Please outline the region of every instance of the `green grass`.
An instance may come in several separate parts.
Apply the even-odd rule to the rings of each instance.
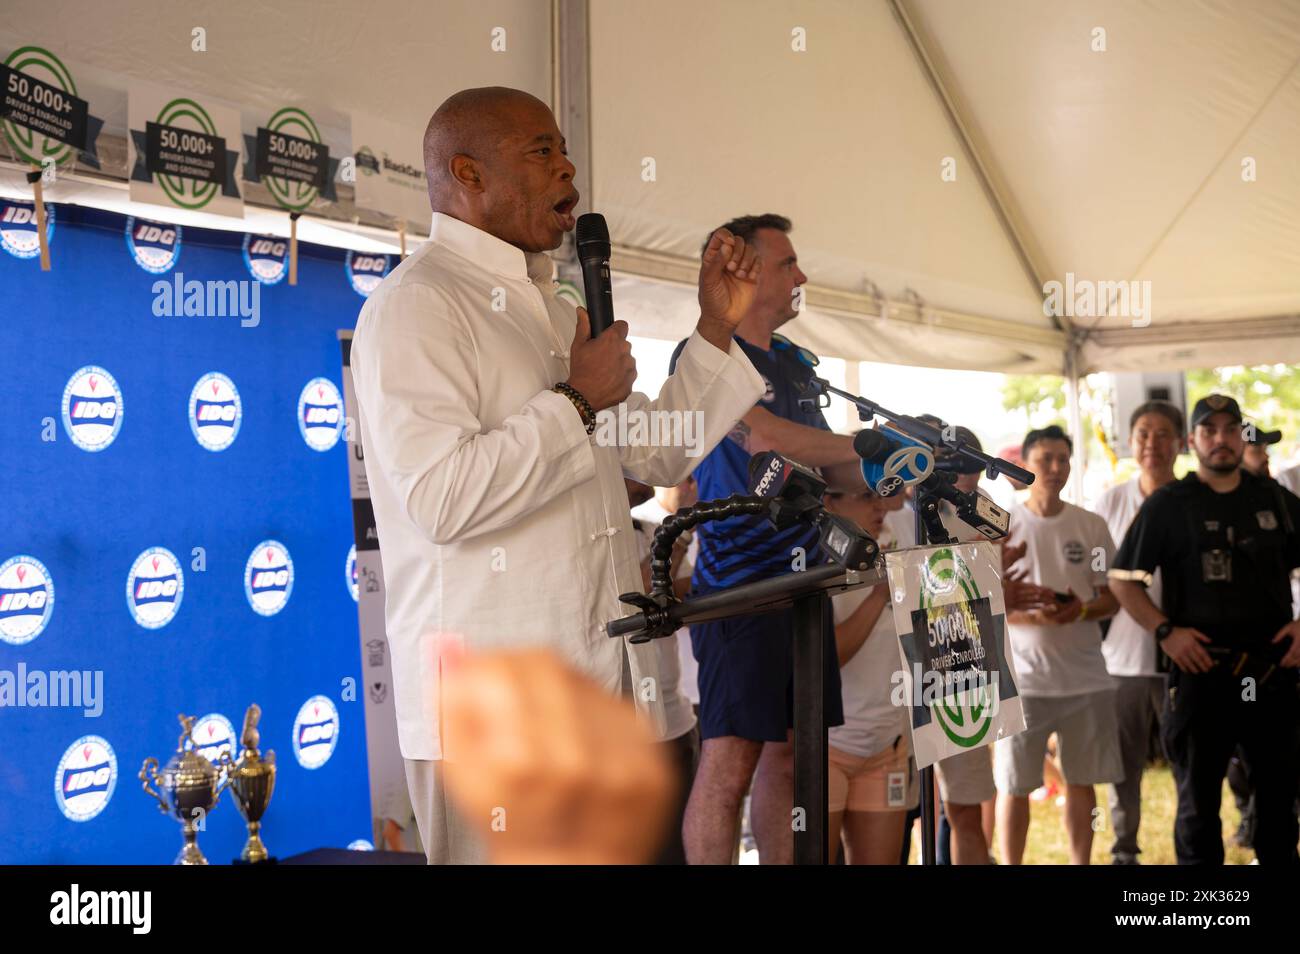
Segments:
[[[1142,865],[1176,865],[1173,835],[1176,801],[1175,783],[1168,765],[1164,763],[1147,768],[1142,781],[1142,815],[1139,837]],[[1064,824],[1064,806],[1058,807],[1053,801],[1031,802],[1031,818],[1023,863],[1030,865],[1063,865],[1069,863],[1068,841]],[[1221,813],[1226,864],[1248,864],[1255,859],[1253,851],[1238,847],[1230,841],[1240,822],[1240,815],[1225,780],[1223,789]],[[1114,838],[1110,823],[1109,786],[1096,786],[1098,806],[1102,808],[1105,827],[1094,834],[1091,856],[1091,864],[1109,865],[1111,861],[1110,849]],[[919,865],[919,825],[913,833],[911,863]]]
[[[1176,801],[1175,783],[1168,765],[1161,764],[1147,768],[1142,781],[1142,817],[1139,831],[1140,861],[1146,865],[1176,864],[1173,836]],[[1051,802],[1031,802],[1031,820],[1024,860],[1026,864],[1069,864],[1068,843],[1063,820],[1064,809]],[[1254,852],[1237,846],[1230,841],[1240,822],[1240,815],[1225,781],[1223,789],[1221,812],[1226,864],[1249,864],[1254,858]],[[1110,823],[1109,786],[1096,786],[1097,799],[1105,820],[1105,827],[1094,834],[1091,858],[1092,864],[1110,864],[1110,849],[1114,838]]]

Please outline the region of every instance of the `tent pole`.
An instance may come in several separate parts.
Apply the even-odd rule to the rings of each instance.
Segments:
[[[593,207],[592,184],[592,152],[591,147],[589,13],[588,0],[551,0],[552,108],[565,139],[567,151],[576,168],[573,185],[582,196],[575,214],[591,211]],[[552,255],[561,265],[561,277],[570,277],[563,265],[576,267],[577,257],[572,233],[567,233],[560,247]]]
[[[1080,345],[1072,335],[1065,356],[1065,381],[1068,430],[1074,443],[1071,465],[1071,476],[1063,496],[1070,502],[1082,507],[1084,479],[1086,470],[1086,457],[1087,436],[1084,432],[1080,398],[1084,381],[1081,371]]]

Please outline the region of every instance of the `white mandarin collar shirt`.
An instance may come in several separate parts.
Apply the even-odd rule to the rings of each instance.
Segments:
[[[576,311],[555,295],[552,262],[546,254],[526,253],[460,220],[436,212],[430,237],[386,278],[361,308],[350,355],[365,463],[380,543],[400,748],[405,759],[441,759],[439,637],[462,642],[469,650],[546,646],[613,693],[620,688],[623,653],[627,652],[638,707],[659,733],[665,730],[656,653],[648,644],[636,646],[606,637],[602,625],[631,611],[617,596],[642,587],[623,474],[660,487],[678,483],[764,394],[764,382],[734,341],[726,354],[693,333],[656,401],[636,392],[625,401],[626,411],[702,411],[699,456],[689,457],[685,447],[601,446],[588,434],[571,402],[549,388],[568,377],[568,352],[577,324]]]

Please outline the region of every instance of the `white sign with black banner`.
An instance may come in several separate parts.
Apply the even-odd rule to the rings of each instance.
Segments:
[[[403,221],[427,225],[431,215],[423,162],[422,131],[360,114],[352,114],[352,139],[355,164],[355,201],[358,207],[377,211]]]
[[[249,160],[244,174],[248,181],[262,182],[279,205],[288,211],[303,212],[319,197],[329,201],[335,201],[334,180],[339,162],[333,158],[317,124],[309,114],[297,107],[285,107],[273,113],[265,125],[258,127],[256,136],[244,136]]]
[[[137,201],[238,217],[243,217],[243,199],[238,186],[242,172],[239,109],[208,97],[202,97],[137,82],[129,87],[129,126],[130,198]]]
[[[77,96],[75,83],[64,65],[54,54],[38,47],[28,46],[12,51],[4,63],[0,63],[0,116],[3,120],[5,133],[18,156],[37,166],[66,162],[92,145],[101,121],[90,116],[87,101]]]
[[[919,769],[1024,730],[1025,722],[1011,667],[998,550],[989,542],[979,542],[902,549],[886,553],[886,564],[902,665],[902,678],[895,680],[894,699],[910,709],[913,749]]]

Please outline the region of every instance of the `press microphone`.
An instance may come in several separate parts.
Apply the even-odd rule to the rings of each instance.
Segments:
[[[577,252],[581,267],[590,330],[592,339],[613,324],[614,320],[609,264],[611,245],[608,229],[604,216],[598,213],[585,213],[577,218],[575,235]]]
[[[881,497],[889,497],[902,492],[905,487],[919,484],[934,472],[935,458],[933,448],[882,422],[874,429],[860,431],[854,438],[854,450],[862,458],[861,469],[866,485]]]
[[[828,486],[821,476],[809,468],[774,451],[753,455],[749,461],[749,494],[769,501],[768,520],[775,529],[782,530],[801,522],[817,529],[819,548],[837,564],[851,570],[865,570],[873,566],[879,553],[877,542],[848,518],[827,512],[822,505],[822,497]]]

